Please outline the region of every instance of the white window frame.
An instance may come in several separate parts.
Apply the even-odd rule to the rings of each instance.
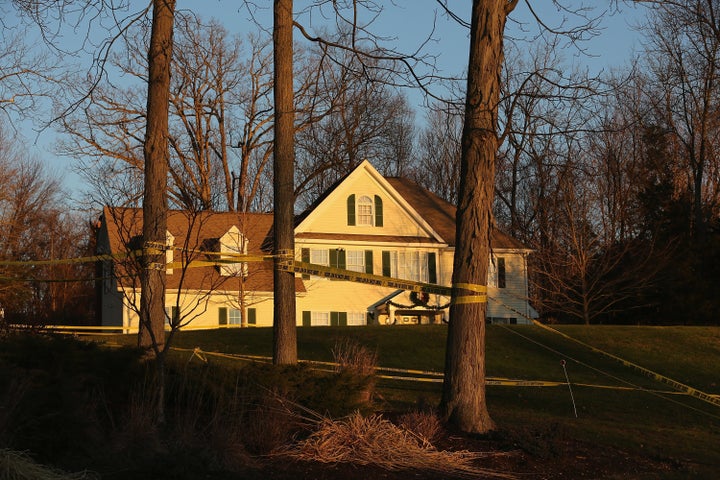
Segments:
[[[238,325],[238,326],[242,324],[242,312],[238,309],[233,308],[229,308],[228,311],[228,325]]]
[[[374,206],[373,199],[367,195],[363,195],[358,198],[356,206],[356,225],[361,226],[374,226]]]
[[[488,270],[487,279],[487,283],[489,287],[497,287],[497,265],[494,255],[490,260]]]
[[[311,311],[311,326],[330,326],[330,313],[321,311]]]
[[[397,251],[391,252],[391,272],[393,277],[401,279],[422,282],[429,282],[428,257],[428,252],[416,250],[406,250],[404,251]]]
[[[309,259],[311,264],[329,266],[329,249],[312,249],[312,247],[309,251]]]
[[[173,268],[169,266],[174,260],[174,244],[175,238],[170,231],[166,230],[166,252],[165,250],[166,256],[166,274],[170,275],[173,274]]]
[[[234,224],[220,239],[220,253],[247,254],[248,240],[244,235]],[[233,277],[241,276],[246,277],[248,274],[248,266],[247,262],[236,262],[238,263],[220,264],[220,272],[222,276]],[[235,257],[221,255],[220,260],[231,260]]]
[[[365,250],[346,250],[346,269],[349,270],[364,273],[365,271]]]
[[[361,312],[355,311],[357,312],[347,312],[347,326],[358,326],[365,325],[367,316],[366,317],[366,312]]]

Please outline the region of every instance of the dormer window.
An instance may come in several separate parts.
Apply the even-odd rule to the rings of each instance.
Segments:
[[[174,241],[175,237],[171,233],[170,231],[166,231],[166,244],[165,242],[166,248],[166,274],[173,274],[173,268],[169,265],[171,265],[174,259]]]
[[[248,239],[241,233],[237,227],[233,225],[220,239],[220,252],[230,254],[220,256],[221,260],[228,263],[221,263],[220,268],[220,274],[224,276],[247,276],[248,272],[247,262],[232,262],[232,260],[237,260],[236,254],[247,254]]]
[[[347,222],[348,226],[370,226],[383,227],[383,203],[381,197],[375,194],[373,199],[367,195],[361,195],[356,201],[356,195],[353,194],[347,197]]]

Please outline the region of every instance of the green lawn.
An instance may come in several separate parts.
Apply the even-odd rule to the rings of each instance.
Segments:
[[[695,479],[720,470],[720,407],[683,395],[665,393],[670,387],[566,338],[534,326],[489,326],[487,333],[487,375],[493,377],[547,381],[566,381],[561,361],[565,360],[577,411],[576,419],[568,386],[544,387],[488,386],[488,401],[491,414],[500,428],[526,427],[540,431],[560,431],[564,435],[605,445],[611,445],[652,457],[681,460],[694,465],[697,470],[688,474]],[[720,394],[720,327],[676,327],[560,326],[559,330],[574,338],[707,393]],[[443,368],[446,326],[400,326],[390,327],[298,328],[298,346],[300,359],[327,361],[332,360],[332,348],[338,339],[350,337],[378,352],[380,366],[441,372]],[[184,332],[175,338],[175,346],[182,349],[198,348],[207,352],[267,356],[271,354],[272,330],[259,328]],[[405,409],[417,404],[436,404],[440,397],[441,383],[383,380],[379,384],[384,408]],[[135,342],[134,337],[117,337],[109,340],[122,343]],[[176,355],[191,356],[188,351],[177,351]],[[628,389],[599,388],[600,386],[620,387]]]

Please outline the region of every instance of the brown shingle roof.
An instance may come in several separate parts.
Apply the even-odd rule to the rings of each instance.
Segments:
[[[455,246],[455,235],[456,227],[455,223],[456,211],[455,206],[408,179],[397,177],[384,177],[392,186],[450,246]],[[498,249],[528,249],[521,242],[499,230],[494,228],[491,237],[492,247]]]
[[[272,214],[224,212],[203,212],[192,215],[187,212],[174,210],[168,213],[167,229],[175,238],[174,261],[180,261],[181,249],[192,259],[206,260],[211,258],[202,250],[217,250],[218,241],[233,224],[248,238],[248,255],[267,255],[271,253],[262,248],[273,222]],[[142,232],[142,209],[105,207],[103,214],[110,244],[110,253],[124,253],[133,239],[137,240]],[[239,287],[239,279],[231,277],[222,277],[216,267],[187,268],[183,276],[179,268],[167,277],[167,289],[210,289],[237,291]],[[249,273],[243,286],[246,291],[267,292],[273,291],[272,262],[249,262],[248,269]],[[302,281],[299,277],[296,281],[296,291],[305,291]],[[133,279],[126,280],[125,284],[133,283]]]

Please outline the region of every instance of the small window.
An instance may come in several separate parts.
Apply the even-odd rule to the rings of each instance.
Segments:
[[[241,311],[237,309],[230,309],[229,312],[229,324],[232,325],[240,325],[242,324],[242,320]]]
[[[347,324],[351,326],[357,326],[366,324],[366,312],[348,312],[347,317]]]
[[[226,262],[237,259],[236,255],[241,254],[247,254],[248,241],[244,235],[239,231],[237,227],[233,225],[220,239],[220,252],[230,254],[228,255],[221,255],[220,258]],[[246,262],[238,262],[236,263],[222,263],[220,267],[221,276],[247,276],[248,272],[248,266]]]
[[[166,231],[166,274],[170,275],[173,274],[173,269],[171,266],[174,260],[174,242],[175,238],[170,231]]]
[[[357,206],[357,225],[372,226],[373,224],[373,218],[374,214],[373,209],[373,202],[371,198],[367,196],[362,196],[358,199]]]
[[[359,272],[365,272],[365,251],[359,250],[348,250],[346,253],[346,269],[349,270]]]
[[[499,257],[497,260],[497,288],[506,288],[506,271],[505,258]]]
[[[178,306],[172,306],[170,307],[165,307],[166,321],[166,326],[170,328],[177,326],[180,320],[180,312]]]
[[[329,251],[326,249],[310,249],[309,256],[309,260],[311,264],[327,266],[329,265]]]
[[[330,316],[328,312],[319,312],[313,311],[311,314],[311,326],[330,326]]]

